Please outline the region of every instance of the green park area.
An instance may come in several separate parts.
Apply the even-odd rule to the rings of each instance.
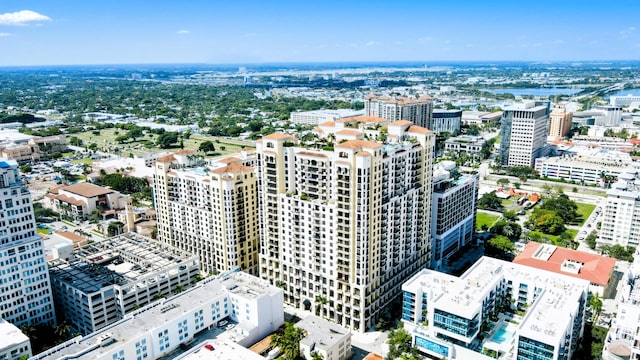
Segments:
[[[577,207],[577,213],[579,216],[581,220],[577,220],[577,223],[573,225],[581,226],[584,224],[596,207],[596,205],[581,203],[576,203]]]
[[[490,229],[493,224],[500,218],[500,216],[487,213],[478,211],[476,214],[476,231],[483,231],[486,229]]]

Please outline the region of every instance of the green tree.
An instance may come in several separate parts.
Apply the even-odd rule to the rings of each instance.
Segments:
[[[385,359],[387,360],[400,359],[403,355],[415,353],[415,348],[412,347],[412,337],[407,331],[402,328],[402,323],[400,323],[398,328],[391,331],[388,337],[387,342],[389,345],[389,351]]]
[[[283,354],[283,358],[286,360],[296,360],[300,355],[300,348],[299,346],[300,342],[304,336],[304,330],[296,327],[290,322],[286,322],[284,330],[285,331],[272,335],[271,340],[274,345],[280,348]]]
[[[156,143],[160,148],[165,149],[169,148],[174,144],[178,143],[179,139],[178,133],[174,132],[166,132],[158,136]]]
[[[205,153],[206,154],[207,153],[214,152],[215,150],[215,145],[210,141],[205,141],[201,143],[200,144],[198,150]]]
[[[32,166],[27,164],[20,166],[20,169],[21,173],[30,173],[32,170]]]
[[[503,187],[505,187],[509,185],[510,184],[510,180],[506,178],[502,178],[498,180],[497,179],[497,184]]]
[[[497,253],[501,253],[505,255],[511,255],[515,250],[515,244],[510,239],[505,236],[501,235],[497,235],[488,240],[487,244],[491,248]]]
[[[541,207],[543,209],[555,211],[563,220],[566,223],[574,223],[579,220],[580,220],[580,216],[577,212],[577,205],[574,201],[570,200],[568,196],[563,193],[561,193],[556,196],[546,199]]]
[[[529,217],[528,226],[529,224],[530,229],[540,231],[544,233],[554,235],[558,235],[565,231],[565,224],[562,218],[556,211],[545,209],[540,208],[536,208]]]
[[[482,209],[487,210],[501,211],[503,208],[501,200],[497,196],[495,191],[485,194],[477,201],[478,208]]]
[[[593,250],[596,249],[597,241],[597,232],[594,230],[589,233],[590,234],[586,237],[585,241],[589,248]]]

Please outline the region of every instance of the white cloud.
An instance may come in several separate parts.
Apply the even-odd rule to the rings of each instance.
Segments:
[[[632,27],[629,27],[620,31],[620,36],[623,38],[625,38],[629,36],[634,32],[636,28],[634,26],[630,26]]]
[[[0,32],[0,37],[8,37],[13,36],[13,34],[4,32]]]
[[[0,25],[18,26],[23,25],[28,25],[29,23],[47,21],[52,20],[49,17],[30,10],[22,10],[17,12],[0,14]]]
[[[180,30],[176,32],[176,34],[181,35],[185,35],[190,34],[190,31],[188,30],[183,30],[185,29],[181,30]]]
[[[379,42],[375,41],[370,41],[366,43],[365,46],[368,47],[374,46],[379,44]]]

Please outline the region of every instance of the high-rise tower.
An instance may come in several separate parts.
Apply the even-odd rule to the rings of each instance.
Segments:
[[[426,128],[431,129],[432,123],[433,100],[431,96],[426,95],[419,98],[413,98],[398,96],[378,96],[372,94],[365,96],[364,103],[365,116],[370,116],[379,117],[391,121],[407,120],[416,125]]]
[[[37,233],[35,219],[30,192],[27,186],[20,178],[17,161],[0,158],[0,273],[2,274],[0,282],[0,317],[18,326],[24,324],[39,325],[37,324],[55,325],[55,316],[48,269],[44,254],[43,241]]]
[[[429,266],[431,240],[430,223],[432,167],[435,137],[431,131],[407,121],[397,121],[386,125],[387,133],[377,134],[354,123],[348,130],[328,131],[337,136],[336,143],[324,146],[325,151],[308,148],[290,135],[276,133],[264,137],[257,142],[258,163],[257,168],[260,215],[260,276],[285,289],[285,302],[297,307],[311,309],[319,315],[355,330],[364,331],[373,325],[383,309],[400,296],[400,284],[422,268]],[[386,138],[386,142],[373,142],[366,138]]]

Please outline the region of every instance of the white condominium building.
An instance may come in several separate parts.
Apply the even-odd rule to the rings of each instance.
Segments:
[[[581,184],[603,184],[603,180],[604,176],[612,176],[616,178],[622,173],[625,172],[627,167],[631,165],[633,160],[628,153],[585,146],[574,146],[564,151],[564,155],[553,157],[543,157],[535,159],[535,168],[542,177],[547,177],[553,179],[560,179]]]
[[[402,285],[403,295],[402,319],[413,336],[415,344],[420,351],[439,358],[470,359],[482,356],[455,357],[459,347],[479,352],[492,354],[493,358],[520,360],[546,360],[571,359],[583,334],[589,281],[483,256],[459,278],[454,276],[430,270],[423,270]],[[517,309],[520,315],[512,314]]]
[[[640,169],[637,167],[631,167],[618,176],[618,180],[607,193],[607,197],[604,207],[599,237],[597,241],[599,245],[613,245],[618,244],[624,246],[636,246],[640,245]]]
[[[501,122],[500,147],[500,159],[503,166],[533,166],[535,159],[544,155],[549,117],[548,105],[531,102],[518,104],[503,111]]]
[[[154,180],[154,196],[158,226],[158,237],[161,242],[198,255],[203,272],[212,273],[227,271],[238,267],[244,271],[257,275],[258,271],[258,228],[256,178],[253,166],[255,157],[250,153],[244,152],[235,157],[230,157],[207,164],[194,150],[185,150],[160,159],[156,162]]]
[[[308,125],[316,125],[328,121],[335,121],[340,119],[349,117],[360,116],[364,114],[364,110],[340,109],[334,110],[319,110],[296,112],[292,112],[290,115],[290,120],[292,123]]]
[[[617,306],[616,315],[611,324],[606,338],[602,355],[602,359],[607,360],[634,359],[640,358],[640,343],[638,339],[640,336],[640,328],[638,324],[640,320],[640,254],[636,251],[633,262],[621,280],[622,286]]]
[[[398,96],[378,96],[371,94],[365,97],[364,102],[364,116],[371,116],[380,117],[390,121],[407,120],[418,126],[426,128],[430,128],[432,121],[433,98],[425,94],[419,98],[413,98]]]
[[[46,264],[43,241],[36,231],[36,225],[30,192],[27,185],[21,180],[17,161],[0,158],[0,313],[0,317],[17,326],[24,324],[36,325],[40,324],[55,325],[55,316],[48,269]]]
[[[68,320],[81,334],[88,334],[111,324],[121,319],[128,313],[142,306],[190,287],[198,278],[200,274],[199,264],[195,256],[133,233],[126,233],[119,236],[94,242],[74,250],[70,243],[66,250],[59,248],[58,254],[62,256],[49,262],[54,297],[58,315],[62,319]]]
[[[30,339],[20,331],[21,330],[14,325],[0,318],[0,359],[5,360],[16,360],[28,358],[32,355],[31,350]]]
[[[110,326],[86,336],[70,340],[31,358],[33,360],[55,359],[60,360],[130,360],[152,360],[164,358],[181,347],[186,347],[198,339],[214,336],[246,347],[250,346],[275,331],[284,324],[284,315],[282,290],[265,282],[254,276],[241,272],[230,272],[203,280],[193,287],[168,299],[159,301],[137,310]],[[213,353],[215,359],[234,359],[243,357],[218,352],[212,347],[208,351]],[[226,331],[219,330],[208,332],[223,322],[232,321],[233,327]]]
[[[400,284],[421,268],[429,266],[431,239],[430,224],[432,163],[435,137],[431,131],[402,120],[387,125],[387,144],[359,139],[342,141],[332,145],[334,151],[305,148],[290,135],[276,133],[264,137],[257,142],[261,240],[260,253],[260,276],[284,288],[285,302],[297,307],[317,308],[322,316],[353,330],[364,331],[374,324],[383,309],[400,294]],[[363,137],[355,129],[352,136]]]

